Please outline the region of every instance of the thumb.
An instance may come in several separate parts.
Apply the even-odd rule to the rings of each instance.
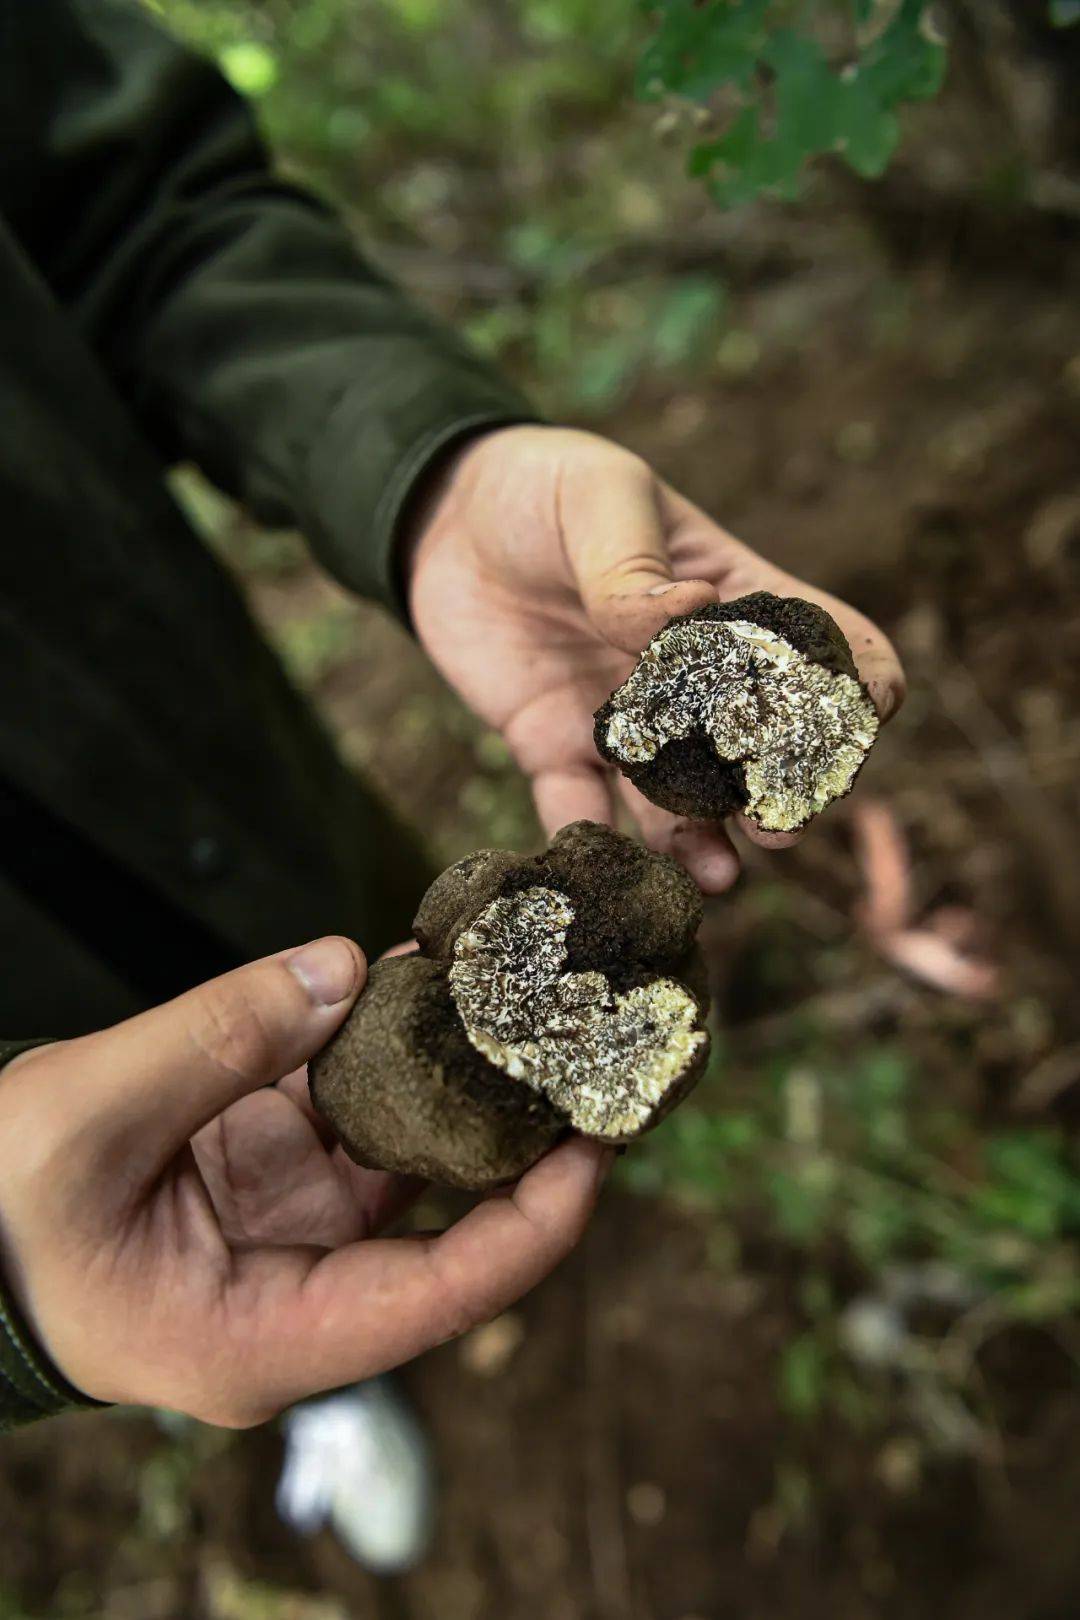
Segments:
[[[366,961],[356,944],[343,938],[328,937],[243,967],[200,986],[166,1004],[69,1046],[79,1048],[79,1094],[66,1100],[69,1116],[73,1106],[86,1109],[87,1131],[97,1149],[115,1150],[119,1139],[137,1172],[152,1173],[201,1127],[245,1094],[274,1082],[304,1064],[334,1033],[352,1006],[366,978]]]
[[[658,499],[656,481],[650,467],[629,452],[608,454],[601,466],[591,463],[564,473],[561,504],[561,524],[566,554],[587,616],[603,638],[624,652],[637,652],[674,615],[685,613],[716,600],[716,588],[706,580],[674,581]]]

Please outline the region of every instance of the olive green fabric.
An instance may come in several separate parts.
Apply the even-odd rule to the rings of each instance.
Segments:
[[[0,0],[0,695],[0,1032],[70,1036],[113,1021],[155,998],[168,940],[183,940],[170,990],[226,966],[334,930],[354,935],[373,954],[404,936],[429,874],[419,845],[351,774],[259,635],[235,586],[191,530],[162,481],[169,464],[189,459],[263,520],[299,526],[326,567],[348,586],[400,612],[394,553],[400,516],[424,473],[452,442],[485,428],[533,418],[519,394],[363,261],[342,225],[318,201],[275,177],[245,107],[212,67],[163,33],[135,0]],[[29,1415],[42,1411],[57,1380],[9,1330],[4,1375]],[[57,880],[56,849],[75,876]]]
[[[311,196],[274,178],[246,108],[212,67],[157,28],[134,0],[0,0],[0,71],[5,123],[0,155],[0,211],[29,261],[166,459],[192,459],[269,523],[296,523],[343,582],[390,605],[394,599],[392,548],[395,522],[417,476],[443,445],[473,428],[532,416],[523,398],[362,260],[341,223]],[[11,306],[3,319],[9,329],[20,317]]]

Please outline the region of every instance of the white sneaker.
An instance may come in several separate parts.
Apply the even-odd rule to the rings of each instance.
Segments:
[[[401,1573],[416,1566],[428,1548],[433,1521],[433,1488],[428,1448],[418,1422],[389,1381],[379,1378],[293,1408],[283,1419],[286,1454],[275,1502],[281,1518],[302,1533],[312,1534],[328,1522],[357,1562],[377,1574]]]

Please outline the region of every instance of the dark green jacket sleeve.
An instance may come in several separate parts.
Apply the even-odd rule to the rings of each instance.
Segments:
[[[342,224],[311,196],[275,178],[246,107],[211,65],[164,33],[134,0],[0,0],[0,74],[5,132],[0,148],[0,206],[30,256],[79,324],[167,459],[191,458],[264,521],[300,526],[330,571],[351,587],[394,606],[393,545],[396,522],[417,479],[442,448],[475,428],[535,418],[517,392],[361,259]]]
[[[0,1434],[41,1418],[77,1408],[97,1407],[102,1404],[83,1395],[66,1381],[37,1343],[13,1300],[0,1270]],[[20,1052],[44,1043],[40,1041],[0,1042],[0,1069]]]

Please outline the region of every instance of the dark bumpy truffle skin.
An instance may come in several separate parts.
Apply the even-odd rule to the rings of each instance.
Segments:
[[[570,1128],[609,1142],[629,1142],[654,1125],[693,1085],[707,1061],[704,976],[694,938],[702,915],[697,887],[676,864],[595,823],[577,823],[559,833],[545,853],[532,858],[483,850],[445,871],[426,892],[414,925],[422,952],[373,965],[365,990],[343,1028],[309,1066],[312,1098],[355,1162],[475,1189],[499,1185],[520,1175]]]
[[[309,1066],[310,1088],[315,1107],[328,1119],[350,1157],[361,1165],[421,1176],[455,1186],[482,1187],[518,1176],[555,1143],[565,1128],[565,1118],[532,1089],[511,1082],[471,1046],[453,1004],[444,966],[415,953],[374,963],[358,1006],[345,1025]]]
[[[877,719],[842,631],[825,610],[805,600],[758,592],[674,618],[653,637],[630,677],[596,712],[594,738],[601,757],[618,768],[651,801],[681,817],[716,821],[743,810],[767,830],[797,830],[829,802],[849,791],[876,734]],[[725,647],[712,626],[731,626]],[[765,634],[750,636],[753,626]]]
[[[561,829],[544,855],[531,862],[517,861],[517,870],[508,880],[513,887],[535,883],[537,869],[574,904],[577,913],[568,933],[568,966],[575,971],[597,970],[611,972],[623,963],[637,963],[660,972],[675,973],[692,948],[702,919],[702,900],[695,883],[673,858],[659,855],[605,826],[583,821]]]

